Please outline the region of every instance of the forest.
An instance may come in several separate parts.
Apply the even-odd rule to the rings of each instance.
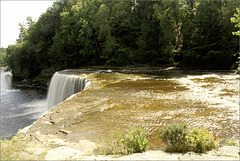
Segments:
[[[25,24],[19,24],[20,29],[18,38],[15,45],[9,45],[6,51],[6,62],[15,77],[22,79],[33,78],[48,70],[60,70],[70,68],[77,68],[91,66],[164,66],[168,65],[193,69],[236,69],[238,57],[236,53],[239,49],[239,37],[231,33],[237,30],[236,25],[229,20],[237,13],[236,9],[239,5],[239,0],[151,0],[147,1],[137,0],[130,0],[126,1],[122,0],[115,1],[105,0],[86,1],[66,0],[58,0],[41,15],[37,21],[33,21],[31,17],[27,17]]]

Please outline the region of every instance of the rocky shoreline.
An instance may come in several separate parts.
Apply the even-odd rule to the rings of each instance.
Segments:
[[[235,146],[224,146],[214,150],[210,151],[205,154],[200,154],[192,152],[184,153],[169,153],[159,150],[148,150],[142,153],[136,153],[129,155],[95,155],[93,151],[97,148],[97,144],[88,140],[79,140],[79,142],[70,142],[64,139],[57,138],[53,135],[48,135],[42,134],[38,131],[30,134],[20,134],[22,143],[26,143],[27,148],[18,155],[26,160],[31,159],[38,159],[44,156],[42,159],[45,160],[239,160],[239,147]]]

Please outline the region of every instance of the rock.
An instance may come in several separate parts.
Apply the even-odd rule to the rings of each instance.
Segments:
[[[23,134],[27,133],[27,132],[30,128],[32,125],[30,125],[26,127],[19,131],[17,134]]]
[[[209,154],[217,156],[226,156],[239,158],[239,153],[238,155],[239,151],[239,147],[235,146],[224,146],[222,147],[221,147],[215,150],[210,151]]]
[[[45,157],[45,160],[67,160],[80,158],[84,153],[78,150],[64,146],[63,146],[47,151],[47,153]]]
[[[46,151],[46,149],[42,148],[29,148],[25,150],[27,151],[27,152],[33,155],[41,155],[45,153]]]
[[[58,131],[61,133],[66,134],[72,133],[70,132],[72,131],[67,131],[67,130],[62,129]]]
[[[86,153],[93,152],[93,150],[97,148],[97,145],[95,143],[88,140],[79,140],[78,147],[78,148],[82,149],[82,151]]]
[[[42,121],[43,124],[50,125],[54,124],[54,122],[52,121]]]
[[[116,159],[121,160],[239,160],[239,158],[231,156],[224,156],[220,155],[216,156],[208,154],[200,154],[192,152],[184,153],[169,153],[162,151],[146,151],[148,152],[141,153],[137,153],[130,155],[124,156]],[[101,158],[96,158],[97,160]],[[220,150],[219,153],[221,153]]]
[[[56,135],[50,135],[46,134],[48,135],[43,134],[39,131],[36,131],[36,132],[29,134],[31,140],[35,142],[38,145],[42,145],[40,144],[47,146],[53,146],[51,145],[60,146],[66,146],[64,145],[68,144],[68,142],[55,136]]]

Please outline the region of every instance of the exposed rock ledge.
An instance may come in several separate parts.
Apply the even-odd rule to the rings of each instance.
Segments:
[[[138,91],[134,91],[135,88],[130,86],[132,85],[130,81],[142,79],[141,75],[125,75],[117,73],[106,76],[106,74],[99,75],[95,74],[89,74],[85,75],[93,84],[86,90],[79,93],[73,97],[59,104],[42,116],[27,130],[19,134],[23,143],[26,143],[27,149],[23,152],[20,155],[26,158],[39,158],[39,156],[45,155],[45,160],[126,160],[196,160],[239,160],[238,147],[225,146],[205,154],[198,154],[190,152],[185,154],[177,153],[167,153],[160,150],[147,150],[146,152],[123,156],[103,156],[101,155],[95,156],[94,151],[97,147],[99,136],[110,132],[114,126],[124,130],[129,127],[121,117],[120,121],[115,115],[109,117],[109,113],[114,107],[117,113],[118,112],[125,109],[131,105],[141,104],[147,100],[142,100],[140,89],[141,91],[141,83],[138,84]],[[117,88],[125,85],[126,81],[130,82],[128,90],[121,89]],[[152,97],[145,106],[154,106],[154,101]],[[130,117],[126,117],[126,122],[133,126]],[[135,97],[130,97],[133,92],[139,92]],[[144,120],[138,120],[136,122],[144,123]],[[120,115],[126,114],[123,111]],[[127,100],[122,100],[124,96]],[[121,121],[118,125],[115,123]],[[154,136],[154,132],[150,135]],[[160,102],[156,100],[158,104]],[[158,127],[157,125],[151,125]]]
[[[206,154],[200,154],[189,152],[184,154],[180,153],[169,153],[159,150],[153,151],[155,150],[149,150],[143,153],[136,153],[131,155],[119,156],[110,155],[106,156],[102,155],[97,155],[97,156],[92,153],[97,147],[95,143],[88,140],[79,140],[79,142],[70,142],[63,139],[60,139],[53,135],[48,135],[42,134],[38,131],[21,138],[23,142],[27,142],[27,149],[23,152],[20,155],[27,159],[30,158],[38,158],[43,155],[45,155],[45,160],[239,160],[238,151],[239,153],[239,147],[233,146],[224,146],[215,150],[210,151]]]
[[[27,149],[23,152],[20,155],[27,159],[29,158],[38,158],[43,155],[45,155],[45,160],[239,160],[238,151],[239,153],[239,147],[233,146],[224,146],[218,149],[210,151],[206,154],[200,154],[189,152],[184,154],[178,153],[167,153],[163,151],[159,150],[153,151],[154,150],[149,150],[143,153],[136,153],[131,155],[119,156],[110,155],[106,156],[102,155],[93,155],[94,148],[97,148],[96,144],[88,140],[81,140],[77,143],[69,142],[63,139],[56,138],[54,135],[46,135],[42,134],[38,131],[27,136],[31,138],[31,142],[27,141],[28,142]],[[28,137],[24,137],[23,141],[24,143]]]
[[[142,153],[137,153],[130,155],[118,157],[111,155],[113,156],[84,156],[82,152],[71,148],[62,146],[48,151],[45,157],[46,160],[239,160],[239,157],[236,155],[238,151],[238,147],[223,147],[221,148],[217,151],[212,151],[208,154],[198,154],[190,152],[185,154],[173,153],[168,153],[161,151],[149,151]]]

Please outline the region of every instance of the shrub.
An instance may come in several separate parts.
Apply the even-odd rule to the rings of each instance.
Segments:
[[[127,149],[128,153],[134,153],[141,152],[145,151],[147,146],[149,142],[149,139],[147,138],[147,134],[145,130],[144,131],[143,127],[132,127],[125,136],[124,139],[124,143]]]
[[[101,142],[102,142],[98,148],[97,151],[98,154],[108,155],[111,154],[125,154],[141,152],[145,151],[147,146],[149,142],[147,135],[145,131],[142,127],[132,127],[125,135],[119,131],[118,130],[114,133],[109,135],[106,137],[102,137]]]
[[[207,131],[202,127],[198,129],[197,128],[193,128],[190,133],[187,137],[187,142],[189,146],[189,149],[195,152],[204,153],[215,148],[216,148],[220,141],[219,138],[217,141],[215,138],[213,134]]]
[[[187,126],[186,125],[178,124],[173,124],[165,128],[160,130],[159,136],[166,145],[167,143],[166,151],[171,152],[184,152],[188,150],[188,146],[187,144],[186,137],[189,133],[189,130]]]
[[[216,139],[216,137],[211,133],[210,133],[202,127],[198,129],[197,128],[189,129],[186,125],[178,124],[174,124],[160,130],[159,136],[162,140],[167,146],[165,151],[172,152],[183,152],[192,151],[200,153],[204,153],[217,147],[220,141],[220,139]]]

